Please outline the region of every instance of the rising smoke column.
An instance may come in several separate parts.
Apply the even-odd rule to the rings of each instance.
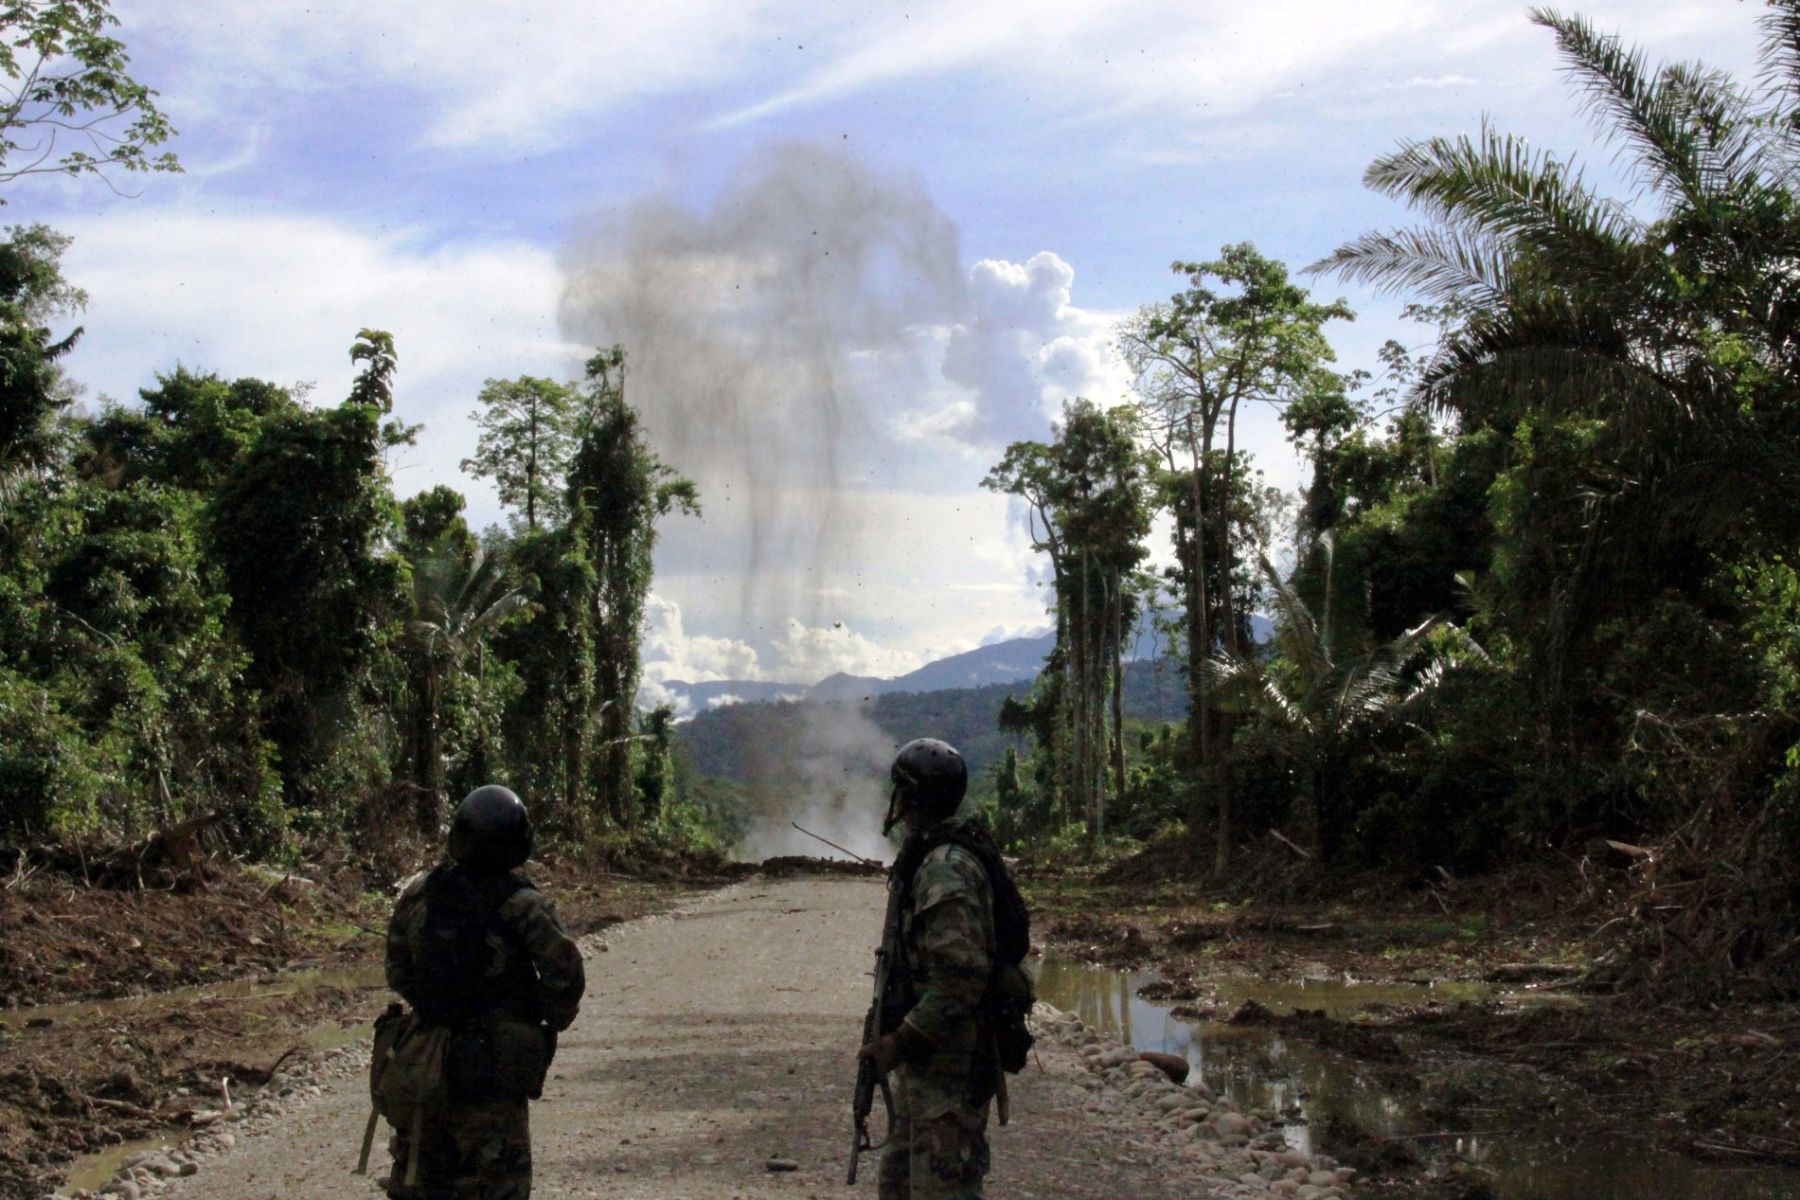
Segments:
[[[623,343],[628,355],[627,394],[660,456],[697,481],[708,514],[735,509],[746,532],[743,545],[704,547],[720,576],[737,580],[739,637],[779,628],[792,617],[819,626],[822,595],[854,571],[857,534],[845,496],[851,464],[869,465],[861,451],[885,437],[885,423],[852,364],[874,360],[905,370],[918,329],[957,323],[966,301],[956,228],[914,180],[877,172],[838,147],[785,143],[756,150],[711,205],[699,210],[668,196],[648,197],[614,216],[596,219],[567,248],[561,318],[566,337],[589,346]],[[860,853],[877,853],[882,784],[870,771],[885,768],[892,742],[853,706],[835,706],[809,729],[792,813],[771,814],[752,842],[762,854],[794,848],[788,818],[810,816],[829,822]]]

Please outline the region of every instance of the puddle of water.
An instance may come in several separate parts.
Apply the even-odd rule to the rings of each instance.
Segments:
[[[60,1025],[92,1024],[119,1017],[144,1015],[190,1004],[199,999],[267,999],[329,987],[351,990],[386,987],[383,967],[375,965],[305,970],[190,986],[139,996],[0,1010],[0,1026],[15,1031],[28,1027],[31,1023],[47,1020]]]
[[[1438,1132],[1436,1126],[1419,1112],[1415,1100],[1389,1092],[1368,1069],[1267,1028],[1174,1017],[1169,1006],[1140,997],[1137,990],[1159,978],[1154,973],[1113,970],[1044,956],[1036,971],[1038,996],[1136,1048],[1180,1055],[1190,1063],[1190,1080],[1202,1081],[1247,1109],[1264,1109],[1290,1118],[1282,1131],[1290,1144],[1312,1153],[1314,1131],[1330,1119],[1344,1120],[1377,1137]],[[1462,1138],[1445,1138],[1437,1148],[1483,1168],[1498,1200],[1800,1200],[1800,1171],[1771,1167],[1730,1168],[1657,1151],[1619,1134],[1572,1137],[1556,1127],[1554,1112],[1570,1113],[1574,1098],[1559,1097],[1540,1079],[1483,1079],[1505,1102],[1469,1119],[1480,1131]],[[1568,1003],[1570,998],[1477,984],[1363,985],[1322,979],[1282,985],[1233,978],[1218,987],[1223,1013],[1251,998],[1278,1013],[1314,1008],[1340,1020],[1383,1004],[1496,1000],[1505,1003]],[[1454,1066],[1461,1074],[1483,1073],[1484,1065],[1466,1062]]]
[[[160,1152],[174,1148],[180,1144],[179,1140],[165,1137],[153,1137],[122,1142],[76,1160],[69,1168],[65,1183],[57,1194],[65,1197],[78,1190],[94,1190],[103,1186],[118,1173],[126,1159],[137,1153],[148,1151]]]

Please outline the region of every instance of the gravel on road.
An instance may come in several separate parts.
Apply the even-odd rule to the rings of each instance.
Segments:
[[[589,990],[578,1021],[563,1037],[543,1101],[532,1105],[535,1195],[546,1198],[606,1197],[610,1200],[711,1200],[874,1195],[877,1162],[866,1155],[856,1187],[843,1184],[854,1061],[885,895],[879,880],[799,878],[735,884],[675,912],[618,926],[588,944]],[[987,1193],[1003,1198],[1199,1200],[1209,1194],[1190,1161],[1171,1152],[1151,1127],[1096,1094],[1101,1084],[1068,1038],[1044,1037],[1033,1064],[1012,1080],[1012,1124],[992,1130],[994,1168]],[[195,1176],[172,1179],[158,1190],[174,1200],[336,1200],[380,1195],[376,1182],[351,1175],[368,1109],[366,1087],[358,1071],[333,1072],[302,1104],[243,1126],[228,1153],[208,1158]],[[385,1129],[370,1167],[377,1179],[386,1169]]]

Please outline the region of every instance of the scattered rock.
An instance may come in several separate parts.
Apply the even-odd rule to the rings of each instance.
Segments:
[[[1176,1055],[1152,1051],[1143,1051],[1138,1054],[1138,1060],[1156,1067],[1160,1070],[1174,1083],[1184,1083],[1190,1071],[1190,1065],[1186,1059]]]
[[[782,1157],[771,1157],[765,1161],[764,1166],[769,1172],[792,1172],[799,1170],[799,1163],[793,1159]]]

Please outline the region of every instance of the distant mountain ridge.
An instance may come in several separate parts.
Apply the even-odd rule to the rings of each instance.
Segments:
[[[1034,681],[1054,643],[1053,631],[1032,637],[1010,639],[933,661],[905,675],[887,679],[836,673],[811,686],[795,683],[725,680],[696,683],[674,680],[665,681],[664,687],[678,696],[685,696],[695,712],[715,707],[727,697],[742,701],[788,698],[827,700],[857,699],[898,692],[926,692]]]
[[[923,693],[1035,681],[1055,643],[1054,630],[1042,634],[1005,640],[930,662],[916,670],[891,679],[836,673],[812,685],[785,682],[720,680],[696,683],[674,680],[665,681],[664,687],[679,697],[685,697],[695,714],[729,701],[753,701],[787,699],[855,700],[897,693]],[[1167,652],[1166,640],[1152,629],[1141,629],[1127,657],[1133,661],[1161,660]],[[1252,637],[1260,644],[1272,636],[1272,623],[1259,615],[1251,615]]]

